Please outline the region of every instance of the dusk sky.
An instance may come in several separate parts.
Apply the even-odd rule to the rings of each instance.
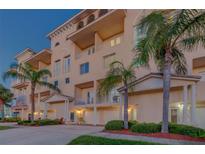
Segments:
[[[2,83],[8,87],[10,83],[2,81],[2,73],[9,67],[11,63],[15,61],[14,58],[16,54],[20,52],[24,49],[28,47],[36,51],[40,51],[41,49],[50,47],[50,41],[46,37],[46,35],[59,25],[63,23],[81,10],[0,10],[0,83]]]

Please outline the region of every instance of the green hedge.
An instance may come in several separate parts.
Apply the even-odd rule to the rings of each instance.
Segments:
[[[205,130],[203,129],[191,126],[179,124],[171,124],[173,123],[169,124],[169,132],[174,134],[189,135],[187,136],[197,137],[201,137],[205,135]]]
[[[122,120],[110,120],[112,121],[107,122],[105,126],[105,129],[108,130],[122,130],[124,127],[124,121]],[[128,123],[128,127],[131,128],[132,126],[137,124],[138,122],[134,120],[133,121],[129,121]]]
[[[160,124],[150,123],[140,123],[136,124],[131,127],[131,131],[133,132],[140,133],[153,133],[160,132],[161,130],[161,126]]]
[[[58,119],[52,120],[48,119],[44,119],[42,120],[36,120],[32,122],[29,120],[18,121],[18,124],[21,125],[36,126],[52,125],[54,125],[62,124],[62,121]]]
[[[7,117],[9,118],[5,118],[1,120],[0,121],[1,122],[17,122],[22,119],[18,118],[19,117]]]
[[[194,137],[201,137],[205,136],[205,130],[203,129],[191,126],[179,124],[169,123],[169,133],[177,134],[186,135]],[[131,127],[131,131],[133,132],[140,133],[152,133],[161,132],[161,123],[158,124],[154,123],[138,123],[136,124]]]

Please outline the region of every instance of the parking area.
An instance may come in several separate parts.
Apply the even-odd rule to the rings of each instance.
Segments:
[[[95,133],[100,131],[104,128],[102,127],[88,126],[66,125],[45,126],[37,127],[31,127],[23,126],[19,127],[14,124],[10,124],[16,128],[0,131],[0,145],[64,145],[66,144],[73,139],[81,135]],[[0,124],[1,125],[8,125],[6,124]]]

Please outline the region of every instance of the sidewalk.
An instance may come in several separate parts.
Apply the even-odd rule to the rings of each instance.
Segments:
[[[129,140],[140,141],[153,142],[162,144],[175,145],[205,145],[205,142],[186,141],[182,140],[167,139],[163,138],[150,137],[144,136],[136,136],[130,135],[118,134],[102,132],[98,132],[98,133],[91,134],[89,135],[96,136],[109,138],[116,139],[122,139]]]

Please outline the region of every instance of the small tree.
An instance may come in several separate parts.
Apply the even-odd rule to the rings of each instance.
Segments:
[[[167,11],[155,11],[150,14],[142,19],[138,25],[138,31],[142,32],[144,37],[137,42],[136,47],[136,57],[134,60],[135,67],[136,66],[148,65],[150,58],[154,59],[156,64],[163,73],[163,114],[162,132],[168,132],[168,112],[169,104],[170,88],[171,72],[171,68],[173,68],[177,74],[186,74],[187,71],[186,66],[186,60],[184,54],[185,51],[189,51],[197,47],[200,43],[205,47],[205,12],[201,10],[175,10],[167,13]]]
[[[22,81],[29,81],[31,86],[31,92],[30,96],[31,106],[31,120],[34,121],[35,103],[35,93],[36,87],[37,85],[46,87],[53,90],[57,91],[59,94],[60,92],[59,88],[52,84],[46,81],[44,81],[41,79],[45,76],[50,76],[51,78],[51,73],[48,69],[44,69],[36,70],[30,65],[26,63],[27,64],[13,64],[11,65],[9,70],[3,74],[3,78],[4,80],[9,78],[13,78],[18,79]]]
[[[1,110],[2,114],[2,119],[4,119],[4,106],[6,105],[10,105],[8,103],[12,101],[13,94],[12,94],[10,90],[6,88],[1,84],[0,85],[0,98],[3,102],[2,103],[2,112]]]
[[[132,65],[128,66],[130,67],[125,67],[123,63],[119,61],[114,61],[114,62],[110,64],[110,70],[108,71],[106,76],[105,79],[100,82],[99,88],[98,90],[100,95],[104,95],[109,93],[108,92],[120,84],[123,85],[124,103],[124,128],[127,129],[128,129],[128,95],[129,83],[133,81],[134,78],[135,80],[135,73]]]

